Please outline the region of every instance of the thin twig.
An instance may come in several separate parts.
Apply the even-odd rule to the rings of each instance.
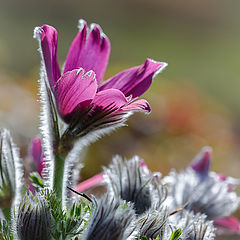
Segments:
[[[67,187],[67,188],[76,194],[77,194],[85,198],[89,201],[92,202],[92,200],[88,195],[84,193],[80,193],[69,187]]]
[[[183,210],[190,201],[188,200],[183,206],[175,210],[169,214],[169,216],[173,215]]]

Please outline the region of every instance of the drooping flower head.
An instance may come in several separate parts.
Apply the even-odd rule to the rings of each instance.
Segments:
[[[110,41],[97,24],[92,24],[89,29],[85,21],[80,20],[79,31],[72,43],[68,52],[64,66],[63,73],[61,73],[57,57],[57,47],[58,35],[56,29],[50,26],[44,25],[35,29],[35,36],[39,39],[40,45],[40,50],[42,54],[44,71],[47,77],[48,82],[55,99],[58,111],[63,120],[70,125],[68,130],[75,135],[83,135],[93,130],[100,129],[121,123],[123,123],[130,112],[137,111],[150,112],[150,107],[146,100],[135,100],[140,96],[148,89],[151,84],[153,78],[158,73],[165,68],[167,64],[162,62],[156,62],[147,58],[144,64],[123,71],[104,82],[102,81],[108,62],[110,51]]]

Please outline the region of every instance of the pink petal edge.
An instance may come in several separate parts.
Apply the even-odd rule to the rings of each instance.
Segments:
[[[115,88],[113,89],[118,89],[124,93],[124,95],[128,97],[128,96],[132,95],[133,98],[136,98],[142,95],[150,87],[153,78],[167,66],[167,64],[163,62],[157,62],[155,61],[150,59],[146,59],[144,64],[127,69],[117,74],[108,80],[104,82],[100,88],[99,87],[99,91],[106,89]]]
[[[214,224],[215,224],[218,230],[219,227],[219,230],[225,230],[232,233],[238,233],[239,235],[240,231],[240,228],[238,219],[234,217],[227,217],[223,218],[219,218],[214,220]]]
[[[122,92],[116,89],[108,89],[98,92],[93,100],[92,104],[98,107],[103,108],[108,108],[115,107],[116,109],[117,110],[124,106],[128,103],[126,98]]]
[[[203,148],[202,148],[201,152],[196,156],[190,165],[191,168],[197,173],[204,177],[205,176],[209,175],[208,174],[211,162],[211,160],[212,148],[207,146]]]
[[[77,185],[76,189],[75,190],[79,192],[83,192],[89,189],[94,186],[95,186],[103,181],[103,173],[100,173],[84,181]]]
[[[96,175],[78,184],[75,190],[79,192],[83,192],[101,183],[102,181],[103,183],[104,178],[104,174],[102,173],[100,173]],[[142,159],[140,162],[140,166],[142,167],[146,167],[147,169],[147,165]]]
[[[88,107],[94,98],[97,90],[97,83],[95,79],[95,72],[91,71],[84,73],[84,69],[75,69],[62,75],[56,84],[54,89],[54,93],[57,101],[59,111],[62,117],[63,117],[73,112],[78,106],[84,110]]]
[[[130,103],[126,106],[122,107],[122,110],[127,111],[141,111],[146,113],[150,113],[151,112],[151,108],[148,102],[144,99],[141,99]]]
[[[93,70],[96,74],[96,79],[98,83],[102,80],[104,74],[107,66],[110,53],[110,41],[102,31],[100,26],[96,24],[92,24],[89,30],[86,23],[84,20],[80,20],[81,27],[79,32],[74,39],[69,49],[66,60],[64,71],[64,73],[80,67],[88,71]]]
[[[55,28],[51,26],[47,25],[43,25],[41,28],[37,28],[38,33],[40,36],[42,55],[43,53],[43,58],[45,65],[47,75],[49,83],[52,89],[55,85],[55,84],[61,75],[61,73],[58,62],[57,54],[58,38],[58,34]]]

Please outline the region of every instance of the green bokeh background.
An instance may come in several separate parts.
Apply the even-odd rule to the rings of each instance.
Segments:
[[[37,41],[32,38],[34,27],[47,23],[56,27],[59,33],[59,60],[63,63],[69,46],[77,31],[77,23],[79,18],[85,19],[88,23],[95,22],[101,25],[111,41],[112,49],[109,65],[105,79],[125,68],[141,64],[147,56],[156,60],[168,62],[169,66],[154,82],[150,90],[145,96],[151,102],[153,113],[149,117],[138,114],[129,121],[129,128],[121,129],[92,146],[86,154],[87,159],[86,166],[82,174],[82,179],[89,177],[101,170],[101,165],[109,162],[112,156],[117,153],[129,157],[135,154],[140,154],[148,163],[153,170],[159,170],[166,174],[173,167],[180,168],[186,166],[203,145],[213,145],[215,159],[213,165],[214,170],[240,177],[239,170],[240,165],[239,136],[240,100],[239,89],[240,63],[240,32],[239,28],[240,16],[240,1],[208,0],[199,1],[185,0],[166,1],[158,0],[90,0],[86,1],[74,0],[43,0],[39,1],[27,0],[12,1],[0,0],[0,121],[3,126],[10,128],[22,150],[22,156],[26,155],[28,142],[31,137],[38,133],[38,114],[39,108],[37,92],[37,80],[39,76],[40,57],[37,51]]]

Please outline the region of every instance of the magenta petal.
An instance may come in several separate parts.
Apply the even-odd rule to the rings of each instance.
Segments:
[[[126,96],[130,96],[131,94],[133,98],[135,98],[141,96],[150,86],[152,82],[153,77],[154,77],[162,70],[167,66],[167,64],[162,62],[156,62],[150,59],[146,59],[145,63],[139,66],[134,67],[123,71],[114,76],[103,84],[99,89],[100,91],[104,89],[114,88],[117,89],[121,90],[125,95]]]
[[[88,71],[92,70],[96,73],[96,77],[98,84],[103,77],[104,73],[106,69],[109,57],[110,51],[110,42],[108,38],[104,35],[99,25],[93,24],[91,26],[90,32],[91,33],[87,34],[87,24],[83,21],[81,21],[81,28],[79,32],[73,41],[70,47],[66,60],[65,66],[64,73],[80,67]]]
[[[41,139],[37,137],[36,137],[31,140],[31,147],[30,152],[31,150],[31,155],[33,159],[37,166],[40,166],[40,163],[42,159],[42,146]]]
[[[123,93],[120,91],[116,89],[106,89],[108,90],[104,90],[97,93],[92,103],[94,105],[100,108],[101,109],[107,109],[113,107],[117,109],[118,109],[126,105],[127,104],[127,100]]]
[[[41,40],[41,45],[43,57],[46,69],[47,76],[51,87],[52,89],[59,78],[61,74],[61,73],[58,62],[57,55],[57,49],[58,35],[56,29],[52,27],[47,25],[43,25],[41,28],[40,36]]]
[[[151,111],[151,109],[149,104],[146,100],[142,99],[132,102],[128,105],[123,107],[122,110],[129,111],[142,111],[148,113],[152,112]]]
[[[218,174],[219,180],[224,181],[226,181],[227,178],[226,175],[225,175],[221,173]]]
[[[79,107],[79,111],[84,110],[88,107],[95,95],[97,90],[97,83],[95,79],[95,75],[93,71],[90,71],[84,74],[84,69],[76,69],[66,73],[61,76],[56,85],[54,89],[54,93],[57,101],[58,109],[62,117],[64,117],[74,111],[76,107]]]
[[[219,218],[214,220],[214,224],[215,224],[218,230],[219,227],[219,230],[224,230],[228,232],[235,233],[240,233],[240,228],[238,219],[234,217],[226,217],[224,218]]]
[[[197,173],[201,175],[200,176],[204,177],[208,175],[209,167],[210,169],[211,157],[212,149],[209,147],[204,147],[201,151],[195,158],[190,165],[193,170]]]
[[[90,188],[95,186],[103,181],[103,173],[99,173],[101,174],[98,174],[84,181],[77,185],[76,189],[74,189],[78,192],[82,192],[87,190],[90,189]]]

